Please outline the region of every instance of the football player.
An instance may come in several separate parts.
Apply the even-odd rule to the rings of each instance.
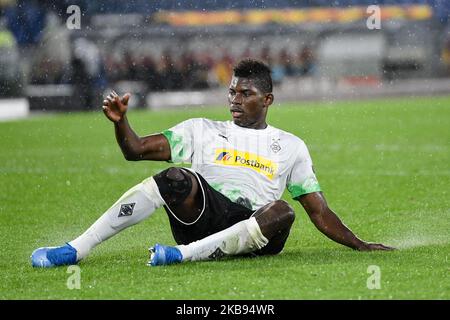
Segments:
[[[273,101],[271,72],[268,66],[258,60],[244,59],[235,66],[228,92],[228,98],[231,121],[215,121],[203,118],[188,119],[160,133],[139,137],[130,126],[126,115],[130,93],[121,97],[112,91],[103,102],[103,112],[114,125],[116,138],[125,158],[131,161],[149,160],[191,164],[190,168],[172,167],[144,180],[129,190],[80,236],[60,247],[47,247],[36,249],[31,255],[32,265],[36,267],[49,267],[74,264],[86,257],[94,247],[123,230],[151,216],[158,208],[163,207],[167,212],[173,236],[178,246],[155,245],[151,247],[149,265],[154,266],[188,261],[212,259],[235,255],[273,255],[281,252],[289,235],[295,217],[294,208],[281,198],[286,187],[292,197],[301,204],[316,227],[329,238],[341,244],[356,250],[390,250],[394,248],[377,243],[372,243],[361,240],[348,228],[328,206],[313,169],[313,165],[307,146],[299,137],[270,125],[266,121],[268,110]]]

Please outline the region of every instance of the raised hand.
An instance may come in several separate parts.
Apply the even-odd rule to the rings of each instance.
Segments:
[[[104,113],[109,120],[116,123],[122,120],[127,111],[128,107],[128,101],[131,95],[128,93],[121,97],[114,91],[110,91],[112,92],[103,100],[103,104],[102,108]]]

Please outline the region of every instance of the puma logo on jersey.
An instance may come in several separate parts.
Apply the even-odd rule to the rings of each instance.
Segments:
[[[228,137],[224,135],[219,133],[218,136],[222,138],[223,138],[228,141]]]
[[[232,166],[238,166],[250,168],[272,180],[274,175],[277,171],[278,165],[271,160],[258,155],[247,152],[231,149],[216,149],[215,154],[215,163]]]

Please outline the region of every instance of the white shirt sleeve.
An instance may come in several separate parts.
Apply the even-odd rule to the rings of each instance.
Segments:
[[[297,150],[297,152],[291,172],[288,177],[287,182],[287,188],[291,195],[294,199],[302,195],[314,192],[322,191],[313,170],[313,166],[311,158],[307,147],[302,140]]]
[[[178,163],[192,163],[194,148],[194,135],[195,119],[190,119],[180,123],[169,129],[163,131],[162,133],[167,139],[169,143],[171,152],[171,158],[169,162]]]

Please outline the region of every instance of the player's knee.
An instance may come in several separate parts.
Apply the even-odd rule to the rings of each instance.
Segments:
[[[276,235],[281,231],[290,229],[295,219],[295,214],[293,208],[285,201],[281,200],[277,200],[269,204],[262,208],[257,212],[254,215],[261,229],[261,231],[266,237],[270,239]]]
[[[178,205],[182,203],[189,195],[192,189],[192,181],[189,173],[185,169],[175,167],[171,167],[167,169],[154,176],[154,180],[158,186],[160,193],[166,204],[171,205]]]
[[[177,182],[183,181],[185,177],[183,173],[182,169],[181,169],[177,167],[171,167],[166,170],[167,171],[166,176],[169,180]]]
[[[295,220],[295,212],[291,205],[287,202],[283,200],[276,200],[274,204],[278,213],[286,226],[290,227],[293,223]]]

